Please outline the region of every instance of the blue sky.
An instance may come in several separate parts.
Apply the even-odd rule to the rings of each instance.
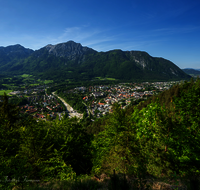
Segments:
[[[8,0],[0,0],[0,46],[7,46],[17,44],[21,44],[22,46],[36,50],[41,48],[48,44],[53,44],[53,45],[71,40],[99,51],[107,51],[115,49],[121,49],[125,51],[136,50],[147,51],[151,56],[158,57],[162,57],[171,61],[181,68],[193,68],[200,69],[200,0],[100,0]]]

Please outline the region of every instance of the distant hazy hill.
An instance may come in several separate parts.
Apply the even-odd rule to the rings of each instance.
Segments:
[[[173,63],[163,58],[158,58],[150,56],[148,53],[140,51],[130,51],[114,50],[106,52],[98,52],[90,48],[81,46],[83,45],[70,41],[65,43],[61,43],[56,45],[48,45],[40,49],[35,51],[25,48],[20,45],[17,45],[5,47],[0,47],[0,73],[13,74],[20,74],[24,73],[38,75],[43,78],[56,79],[64,79],[71,78],[79,80],[86,80],[98,77],[107,77],[128,80],[178,80],[191,78],[189,76]]]
[[[187,69],[181,69],[187,74],[200,75],[200,71],[195,69],[189,68],[185,68]]]

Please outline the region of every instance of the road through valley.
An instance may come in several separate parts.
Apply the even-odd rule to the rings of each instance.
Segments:
[[[52,92],[52,94],[61,100],[66,107],[67,110],[70,117],[76,117],[80,119],[83,117],[83,114],[78,113],[78,112],[71,107],[64,99],[60,97],[56,94],[54,93],[56,92]]]

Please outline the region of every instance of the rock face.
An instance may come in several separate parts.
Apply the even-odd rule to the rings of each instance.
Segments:
[[[140,51],[127,51],[127,52],[129,55],[131,60],[134,61],[135,61],[135,63],[141,66],[142,66],[143,70],[147,65],[148,67],[149,62],[153,61],[153,59],[148,53]]]
[[[92,53],[96,52],[96,51],[92,49],[87,47],[83,47],[80,43],[76,43],[72,41],[69,41],[65,43],[61,43],[56,45],[51,45],[51,44],[44,47],[48,50],[48,52],[51,54],[55,55],[57,57],[61,57],[68,58],[70,60],[75,60],[79,57],[83,57],[85,54]]]
[[[126,53],[130,56],[130,60],[134,61],[136,64],[138,66],[144,70],[152,72],[155,72],[160,73],[164,75],[169,74],[171,74],[178,77],[178,76],[183,77],[184,77],[184,74],[175,64],[168,60],[161,58],[153,57],[148,54],[148,53],[140,51],[127,51]]]

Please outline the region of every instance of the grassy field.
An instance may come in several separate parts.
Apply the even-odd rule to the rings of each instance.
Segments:
[[[46,84],[53,83],[53,80],[47,80],[43,81],[40,79],[36,80],[41,84],[44,84],[42,83]]]
[[[41,85],[39,83],[37,84],[30,84],[30,86],[36,86]]]
[[[4,95],[4,91],[8,96],[8,93],[12,92],[14,90],[0,90],[0,95]]]
[[[115,78],[106,78],[106,80],[115,80]]]
[[[53,83],[53,80],[45,80],[44,83],[46,84]]]
[[[22,75],[20,76],[24,78],[30,77],[33,76],[28,74],[24,74]]]
[[[99,77],[95,77],[96,79],[103,80],[115,80],[115,78],[105,78]]]
[[[1,84],[4,86],[8,89],[12,89],[16,87],[19,87],[14,85],[16,84],[12,83],[14,84]]]

